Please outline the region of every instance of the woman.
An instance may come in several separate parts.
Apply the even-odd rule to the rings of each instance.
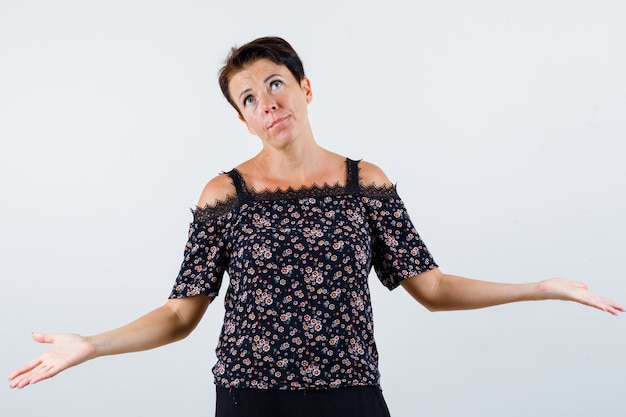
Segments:
[[[584,284],[557,278],[529,284],[508,284],[479,281],[445,274],[440,270],[414,228],[394,187],[382,170],[371,163],[354,161],[324,149],[316,144],[306,110],[312,99],[312,88],[296,52],[283,38],[260,38],[232,51],[218,77],[223,92],[248,130],[263,142],[258,155],[208,182],[201,195],[191,226],[183,264],[167,303],[126,326],[99,335],[85,337],[73,334],[32,334],[35,341],[54,344],[51,349],[11,374],[11,388],[23,388],[95,357],[150,349],[185,338],[195,327],[217,294],[225,271],[230,279],[225,297],[226,314],[217,349],[218,362],[213,369],[217,390],[217,416],[389,416],[381,394],[367,278],[372,266],[387,288],[401,286],[430,311],[479,308],[517,301],[555,299],[574,301],[614,314],[625,310],[621,305],[588,292]]]

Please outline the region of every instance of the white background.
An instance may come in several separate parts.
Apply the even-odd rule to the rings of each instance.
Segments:
[[[2,335],[0,373],[6,374],[44,350],[30,339],[30,331],[73,331],[88,335],[122,325],[166,301],[180,263],[192,207],[206,181],[258,152],[259,140],[246,131],[218,90],[216,75],[230,47],[266,35],[282,35],[299,51],[315,91],[310,113],[318,143],[350,157],[375,162],[396,182],[414,221],[444,271],[489,280],[524,282],[559,275],[587,282],[592,290],[626,303],[625,271],[626,213],[626,6],[622,0],[461,1],[272,1],[56,1],[0,0],[0,312]],[[383,386],[393,417],[506,416],[591,416],[624,414],[626,321],[570,302],[523,303],[470,312],[429,313],[400,289],[390,293],[371,276]],[[219,296],[196,331],[185,341],[148,352],[97,359],[25,390],[0,390],[1,416],[213,416],[214,393],[211,368],[223,310]]]

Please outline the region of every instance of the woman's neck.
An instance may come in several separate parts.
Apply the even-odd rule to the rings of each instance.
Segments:
[[[310,186],[314,184],[321,185],[325,183],[334,183],[342,181],[345,173],[345,158],[329,151],[315,144],[315,146],[288,151],[282,150],[278,152],[265,149],[250,160],[246,162],[239,167],[249,186],[259,189],[285,189],[289,187],[294,188],[304,186]]]

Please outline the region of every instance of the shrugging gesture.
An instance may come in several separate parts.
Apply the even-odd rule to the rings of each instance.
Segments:
[[[366,417],[390,417],[382,393],[369,285],[371,269],[390,290],[402,285],[409,294],[431,311],[475,309],[513,302],[552,299],[578,302],[615,315],[625,309],[615,302],[588,292],[585,284],[562,279],[550,279],[534,283],[514,284],[490,282],[443,274],[420,237],[395,186],[381,169],[372,163],[337,154],[318,145],[307,112],[313,97],[313,87],[297,54],[283,38],[264,37],[232,50],[219,74],[220,89],[247,131],[260,139],[260,153],[207,182],[196,208],[180,270],[166,304],[125,326],[93,336],[33,333],[34,341],[53,345],[48,351],[10,374],[11,388],[22,388],[53,376],[66,369],[96,357],[149,349],[182,339],[196,327],[212,299],[223,290],[225,313],[214,369],[217,417],[273,417],[286,410],[299,417],[318,416]]]

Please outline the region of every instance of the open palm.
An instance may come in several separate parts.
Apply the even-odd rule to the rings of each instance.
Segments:
[[[36,358],[13,372],[9,378],[11,388],[22,388],[53,376],[66,369],[91,359],[95,351],[94,347],[90,341],[85,337],[75,334],[51,334],[33,333],[33,338],[36,342],[53,344],[51,348]]]
[[[587,285],[583,283],[559,278],[546,279],[540,283],[541,290],[545,293],[547,298],[569,301],[573,301],[596,308],[614,315],[624,311],[624,307],[617,303],[609,299],[597,295],[588,291]]]

